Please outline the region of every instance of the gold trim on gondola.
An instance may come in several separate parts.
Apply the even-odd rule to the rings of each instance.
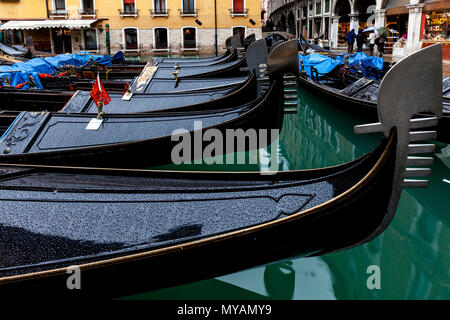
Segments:
[[[198,240],[140,253],[83,264],[77,266],[81,271],[85,270],[114,265],[130,261],[141,260],[153,256],[162,255],[172,251],[183,250],[204,245],[213,242],[246,234],[268,228],[281,225],[300,218],[310,215],[331,205],[344,200],[350,196],[355,191],[370,182],[373,175],[380,170],[381,166],[385,162],[389,152],[395,147],[394,142],[396,132],[392,132],[389,137],[384,150],[381,156],[371,170],[355,185],[338,196],[310,209],[298,212],[287,217],[264,223],[259,225],[238,230]],[[4,284],[60,275],[66,275],[67,267],[19,275],[0,278],[0,285]],[[37,167],[32,165],[23,167]],[[158,172],[169,172],[167,171],[155,171]],[[42,169],[46,166],[40,166]],[[72,168],[75,169],[82,169],[80,168]],[[201,172],[205,174],[208,172]]]

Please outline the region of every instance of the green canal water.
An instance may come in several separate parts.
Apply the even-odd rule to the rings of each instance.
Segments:
[[[402,196],[395,218],[389,228],[379,237],[363,246],[333,254],[309,258],[293,258],[212,279],[172,288],[150,292],[130,297],[134,299],[306,299],[450,299],[450,146],[439,142],[428,189],[405,189]],[[379,135],[354,135],[352,126],[367,122],[343,111],[304,90],[298,89],[298,114],[285,114],[278,150],[281,170],[315,168],[339,164],[358,158],[372,149],[381,140]],[[367,280],[372,273],[368,273],[367,268],[374,265],[380,267],[381,289],[368,290]],[[259,170],[260,166],[244,166],[234,165],[231,170]],[[230,170],[230,167],[217,165],[214,170]],[[259,158],[270,151],[259,152]],[[205,166],[204,170],[212,170]]]

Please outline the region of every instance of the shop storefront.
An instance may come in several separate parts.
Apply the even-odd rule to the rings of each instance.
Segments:
[[[424,41],[450,41],[450,36],[449,21],[450,11],[444,11],[442,12],[425,12],[425,20],[423,38]]]
[[[425,4],[422,22],[422,47],[426,47],[438,43],[442,44],[443,52],[443,59],[450,60],[450,1],[441,1],[439,2],[435,2],[425,3]]]
[[[341,44],[345,44],[347,43],[347,39],[348,33],[350,30],[350,22],[348,21],[339,21],[338,28],[338,43]]]

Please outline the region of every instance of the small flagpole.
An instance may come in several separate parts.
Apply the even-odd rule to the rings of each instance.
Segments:
[[[101,87],[99,73],[97,73],[97,82],[100,93],[100,97],[97,105],[98,107],[98,112],[97,119],[102,120],[104,115],[103,109],[103,105],[102,98],[103,97],[102,93],[102,89]]]

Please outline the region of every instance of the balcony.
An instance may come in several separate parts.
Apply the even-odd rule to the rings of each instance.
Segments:
[[[151,45],[151,51],[154,52],[170,52],[170,45],[167,43],[158,43],[155,45]]]
[[[169,9],[150,9],[150,11],[152,18],[159,17],[168,17],[169,15]]]
[[[180,13],[180,17],[197,17],[198,15],[198,10],[196,9],[179,9]]]
[[[118,9],[121,18],[128,17],[132,17],[137,18],[139,14],[138,15],[139,9]]]
[[[120,44],[121,51],[122,50],[126,52],[138,52],[138,54],[141,50],[141,47],[143,47],[139,44],[131,44],[123,45],[125,44]]]
[[[181,51],[199,51],[199,49],[195,40],[185,40],[184,42],[180,44],[180,47]]]
[[[231,17],[247,17],[248,15],[248,9],[229,9]]]
[[[98,44],[94,45],[80,45],[80,49],[81,51],[98,52],[100,51],[100,49],[98,45]]]
[[[49,10],[48,13],[49,18],[53,19],[56,18],[60,18],[67,19],[68,17],[68,10],[64,10],[58,9],[56,10]]]
[[[97,9],[87,8],[85,9],[80,9],[79,11],[79,15],[82,17],[89,17],[96,18],[97,14]]]

